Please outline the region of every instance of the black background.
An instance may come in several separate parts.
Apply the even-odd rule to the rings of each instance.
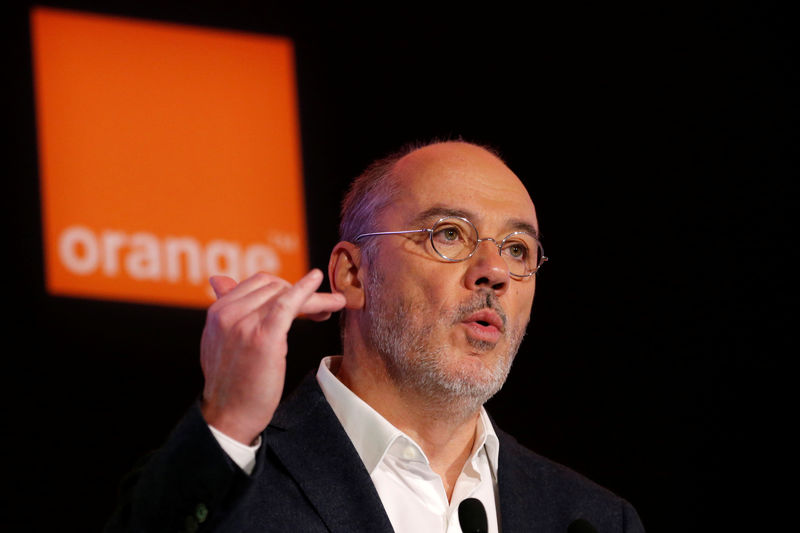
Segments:
[[[781,482],[792,475],[782,453],[795,418],[787,414],[791,267],[797,264],[789,213],[793,199],[797,67],[790,52],[791,18],[767,2],[716,7],[704,3],[576,2],[529,6],[394,2],[375,7],[208,0],[197,2],[59,2],[46,5],[159,20],[290,36],[296,47],[311,265],[324,267],[336,237],[337,203],[348,181],[372,160],[409,141],[458,137],[494,145],[528,187],[537,206],[548,263],[540,273],[531,326],[507,385],[488,407],[500,424],[532,449],[574,468],[633,502],[649,531],[765,530],[792,519]],[[6,88],[10,90],[10,151],[5,179],[5,356],[3,362],[4,468],[1,524],[10,531],[66,530],[98,531],[113,508],[117,483],[138,457],[160,444],[203,385],[197,356],[203,311],[52,297],[44,293],[38,178],[27,2],[6,7]],[[298,323],[290,335],[289,389],[325,355],[339,351],[336,323]]]

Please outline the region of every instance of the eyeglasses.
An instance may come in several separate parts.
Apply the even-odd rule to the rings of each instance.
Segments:
[[[515,277],[531,277],[549,259],[544,255],[542,245],[534,235],[525,231],[516,231],[509,234],[498,243],[494,238],[479,238],[477,229],[468,219],[456,216],[449,216],[439,219],[432,228],[412,230],[364,233],[354,237],[356,242],[365,237],[427,232],[433,249],[443,260],[450,262],[461,262],[473,256],[481,242],[490,241],[495,245],[508,266],[509,274]]]

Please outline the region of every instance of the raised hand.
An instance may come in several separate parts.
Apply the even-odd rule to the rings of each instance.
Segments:
[[[281,398],[285,379],[288,331],[294,319],[300,315],[316,320],[325,320],[346,305],[344,295],[316,292],[324,278],[322,272],[315,268],[293,285],[278,277],[263,273],[256,274],[238,284],[233,279],[222,276],[213,276],[210,281],[218,299],[209,309],[201,343],[201,365],[205,379],[202,401],[202,412],[206,422],[233,438],[250,445],[269,423]]]

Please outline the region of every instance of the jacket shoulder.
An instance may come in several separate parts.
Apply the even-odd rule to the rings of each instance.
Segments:
[[[572,469],[542,456],[523,446],[512,436],[496,428],[500,445],[500,453],[498,469],[498,485],[500,494],[501,512],[504,531],[524,531],[534,529],[544,531],[565,531],[574,520],[581,519],[589,521],[599,531],[621,531],[631,533],[643,533],[644,529],[636,512],[629,502]]]

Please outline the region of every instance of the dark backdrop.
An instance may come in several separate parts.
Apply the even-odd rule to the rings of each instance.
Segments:
[[[391,3],[380,8],[331,3],[326,7],[272,1],[59,2],[46,5],[290,36],[295,39],[312,265],[324,267],[336,237],[337,201],[348,181],[370,161],[408,141],[458,137],[494,145],[529,188],[536,203],[549,262],[540,273],[531,326],[507,385],[488,406],[498,422],[526,445],[585,474],[633,502],[650,531],[764,530],[787,519],[779,482],[788,472],[781,454],[785,428],[794,420],[783,411],[789,344],[788,270],[794,235],[789,226],[797,68],[789,49],[790,18],[766,2],[715,8],[700,2],[655,6],[640,2],[535,4],[525,10],[498,3],[490,5]],[[202,311],[51,297],[43,291],[41,232],[27,3],[5,9],[11,144],[5,179],[5,297],[3,381],[4,470],[1,524],[15,531],[62,530],[98,531],[113,507],[117,482],[139,456],[158,446],[202,387],[197,351],[204,318]],[[317,364],[319,357],[340,350],[335,322],[320,324],[298,323],[290,335],[289,388]]]

